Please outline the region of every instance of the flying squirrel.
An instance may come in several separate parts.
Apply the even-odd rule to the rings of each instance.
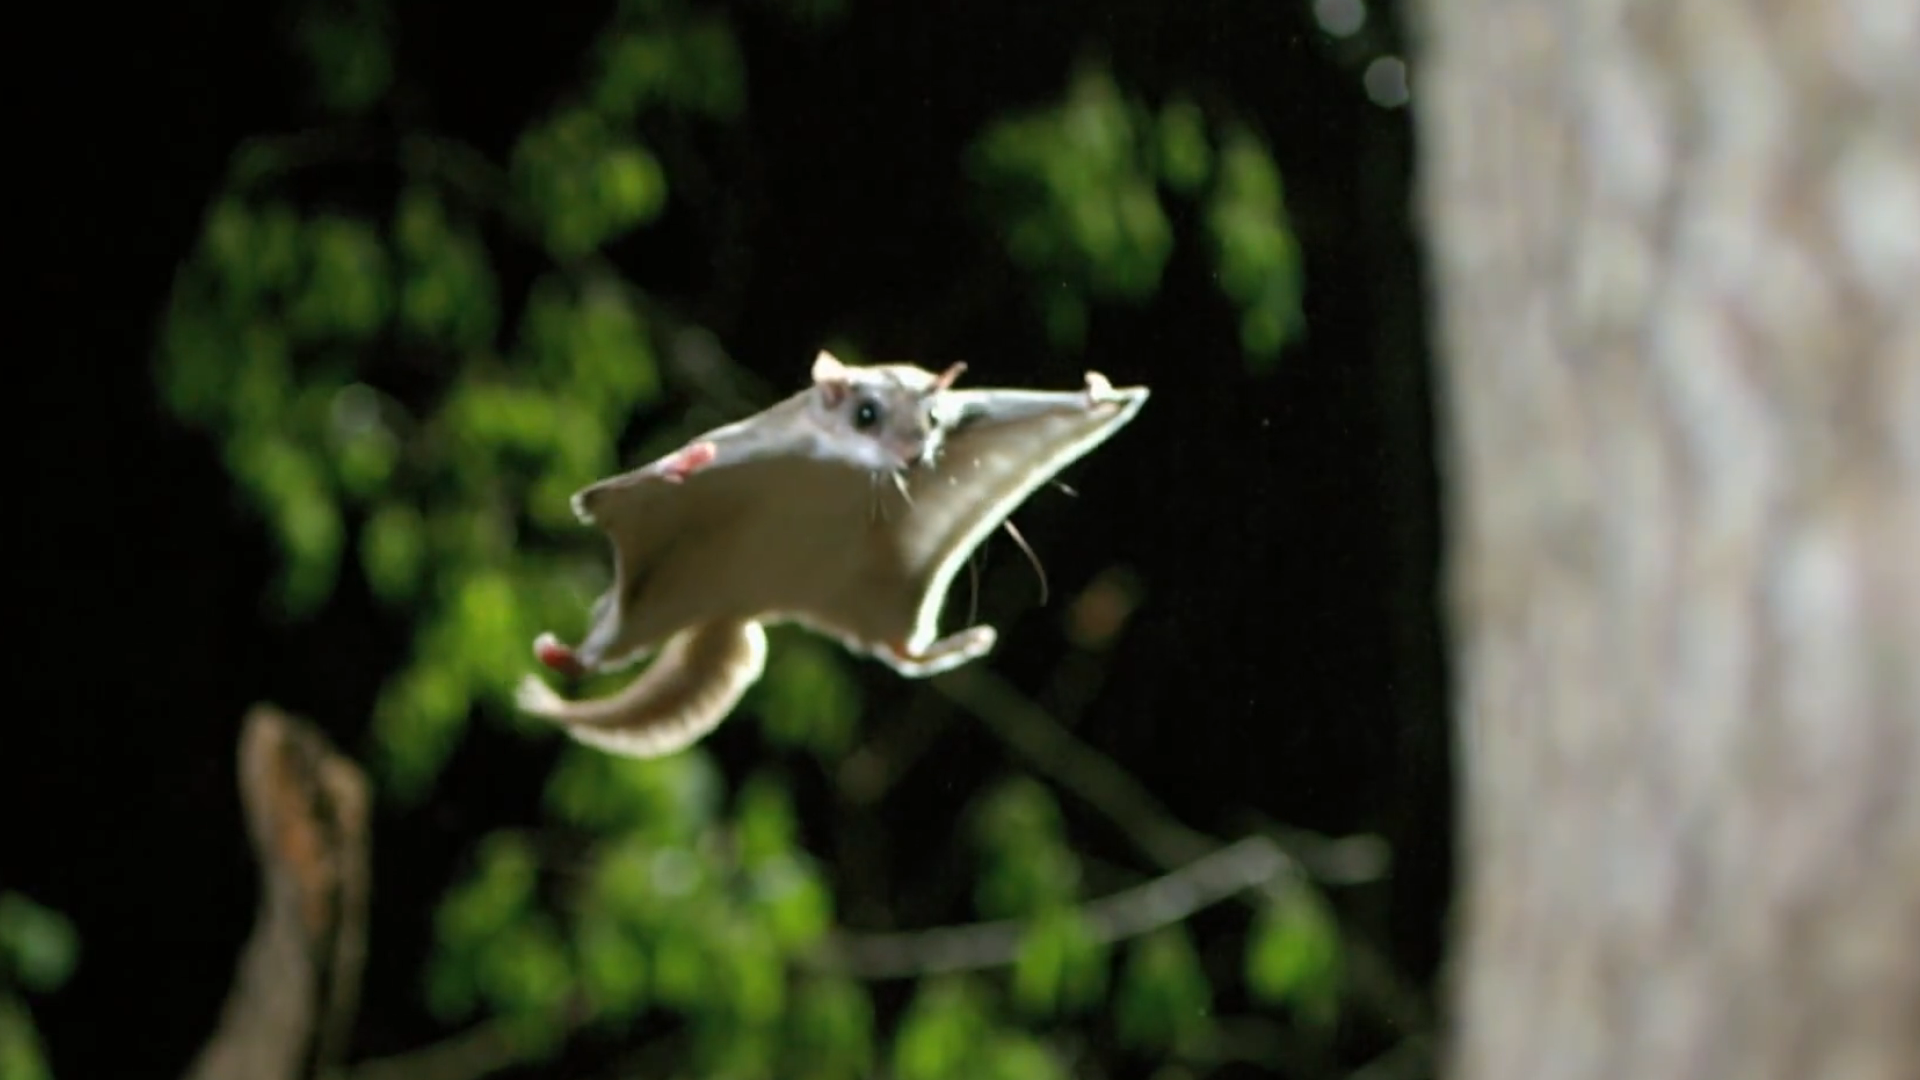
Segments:
[[[849,366],[823,350],[812,364],[811,385],[757,414],[709,432],[645,466],[587,486],[571,498],[576,517],[603,530],[611,543],[615,580],[593,607],[589,632],[577,647],[543,632],[533,650],[543,665],[570,678],[617,670],[652,656],[652,662],[624,688],[604,698],[567,700],[534,674],[523,679],[516,698],[522,711],[556,722],[581,743],[624,756],[657,757],[683,750],[714,730],[762,674],[766,657],[765,623],[795,622],[886,663],[906,678],[926,678],[974,660],[992,649],[997,633],[984,623],[941,637],[937,624],[950,584],[968,557],[1030,494],[1130,422],[1150,396],[1146,387],[1115,388],[1093,371],[1076,392],[953,388],[965,364],[936,373],[908,364]]]

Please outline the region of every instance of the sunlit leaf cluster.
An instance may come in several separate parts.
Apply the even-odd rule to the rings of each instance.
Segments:
[[[892,1075],[903,1080],[1061,1080],[1070,1074],[1057,1056],[1032,1035],[1003,1022],[992,995],[977,980],[946,978],[927,981],[920,989],[903,1018],[891,1057]]]
[[[569,494],[618,466],[619,437],[634,411],[660,394],[652,330],[629,286],[588,260],[603,244],[646,224],[666,205],[666,178],[638,123],[648,108],[715,117],[736,116],[744,94],[741,63],[726,22],[673,3],[630,3],[602,38],[602,59],[585,95],[530,124],[504,162],[493,164],[457,144],[422,135],[402,144],[403,181],[390,206],[343,209],[279,194],[288,175],[313,159],[316,140],[258,140],[238,153],[234,186],[210,208],[199,244],[179,274],[161,335],[159,383],[174,413],[214,436],[234,477],[283,555],[275,605],[286,617],[306,617],[326,602],[350,560],[376,596],[415,622],[415,648],[375,705],[377,750],[392,793],[421,793],[460,737],[475,705],[504,705],[534,632],[576,619],[605,574],[585,553],[545,556],[523,542],[527,530],[574,531]],[[388,84],[362,77],[389,48],[384,7],[364,0],[349,5],[313,4],[300,22],[323,96],[344,112],[370,106]],[[536,239],[553,264],[524,298],[502,296],[491,236],[504,231]]]
[[[658,215],[667,198],[665,176],[656,158],[636,139],[594,108],[574,107],[561,110],[525,131],[513,154],[512,171],[521,193],[539,212],[549,249],[564,259],[584,254]]]
[[[775,1075],[774,1064],[797,1057],[818,1077],[861,1075],[874,1048],[872,1007],[861,984],[822,973],[796,978],[792,961],[817,946],[833,920],[828,888],[802,845],[785,785],[770,776],[753,777],[729,798],[709,759],[698,751],[658,761],[633,761],[574,746],[551,775],[545,795],[554,820],[593,837],[589,843],[553,843],[522,833],[495,833],[479,849],[470,874],[447,895],[435,917],[440,945],[429,973],[429,999],[444,1017],[456,1020],[482,1005],[547,1041],[558,1041],[583,1016],[591,1027],[623,1031],[639,1020],[669,1018],[704,1075]]]
[[[1244,125],[1212,122],[1193,101],[1177,96],[1156,108],[1123,90],[1104,67],[1083,66],[1058,103],[996,121],[979,136],[973,148],[973,176],[987,197],[1009,257],[1029,273],[1049,331],[1057,346],[1078,349],[1086,337],[1090,306],[1100,300],[1139,303],[1155,294],[1177,238],[1167,198],[1189,198],[1199,203],[1222,289],[1241,311],[1241,341],[1248,359],[1265,362],[1302,331],[1300,254],[1288,222],[1279,174],[1265,145]]]
[[[417,629],[411,662],[394,677],[376,707],[376,732],[389,780],[397,792],[421,789],[459,738],[474,703],[505,700],[533,633],[574,611],[593,587],[582,562],[528,553],[520,541],[527,523],[555,529],[571,525],[566,496],[616,465],[614,451],[627,416],[659,390],[646,325],[623,288],[590,275],[551,273],[539,281],[511,340],[500,340],[502,300],[476,213],[458,209],[441,186],[421,177],[403,187],[387,220],[330,209],[300,209],[287,200],[236,192],[214,204],[198,249],[178,276],[162,339],[159,380],[175,413],[215,435],[235,478],[277,540],[284,563],[277,594],[282,613],[304,617],[329,598],[344,562],[353,557],[374,595],[413,616]]]

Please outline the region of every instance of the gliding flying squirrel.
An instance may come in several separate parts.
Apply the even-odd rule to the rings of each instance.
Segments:
[[[1115,388],[1091,371],[1081,391],[955,390],[960,363],[938,374],[907,364],[850,366],[822,351],[813,363],[811,386],[757,414],[714,430],[646,466],[595,483],[572,496],[579,520],[601,527],[611,542],[615,580],[593,607],[591,629],[577,647],[544,633],[533,644],[540,663],[569,676],[612,671],[652,656],[653,660],[629,685],[606,698],[567,700],[533,674],[522,681],[517,698],[522,710],[556,722],[580,742],[626,756],[659,757],[691,746],[720,723],[763,672],[767,646],[763,623],[796,622],[888,664],[905,677],[929,677],[983,656],[997,639],[992,626],[976,625],[942,637],[937,622],[951,582],[968,557],[1032,492],[1129,423],[1150,396],[1146,387]]]

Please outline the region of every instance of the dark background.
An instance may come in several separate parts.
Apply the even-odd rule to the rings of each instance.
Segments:
[[[1411,136],[1407,111],[1376,107],[1360,88],[1361,53],[1316,32],[1308,3],[949,3],[857,3],[843,26],[804,36],[750,4],[735,6],[750,81],[748,170],[763,195],[718,251],[696,212],[679,210],[611,254],[632,277],[715,329],[732,357],[781,388],[794,384],[825,335],[849,334],[876,355],[972,363],[969,382],[1072,386],[1084,365],[1156,391],[1139,421],[1070,475],[1080,499],[1040,497],[1023,513],[1060,597],[1112,562],[1134,566],[1149,590],[1108,687],[1078,732],[1129,768],[1189,824],[1230,837],[1255,814],[1328,833],[1381,830],[1396,851],[1389,885],[1349,898],[1407,973],[1430,983],[1439,959],[1451,854],[1444,690],[1436,609],[1438,549],[1421,285],[1409,211]],[[298,129],[311,114],[275,6],[197,0],[103,11],[27,35],[22,50],[41,54],[15,163],[33,193],[19,200],[32,296],[14,359],[13,405],[25,437],[13,518],[24,597],[17,701],[0,740],[1,882],[73,917],[83,941],[75,980],[33,1005],[58,1076],[174,1075],[211,1028],[252,915],[254,880],[232,775],[235,734],[247,704],[267,698],[316,720],[352,753],[363,749],[372,694],[403,657],[407,628],[376,609],[351,573],[320,617],[296,626],[268,617],[264,595],[275,563],[264,532],[239,504],[211,443],[162,417],[151,389],[152,330],[232,149],[245,134]],[[1001,345],[1035,338],[1035,316],[1015,305],[972,303],[950,273],[990,241],[964,197],[961,149],[989,118],[1057,96],[1074,60],[1101,51],[1124,84],[1152,94],[1203,77],[1259,125],[1278,159],[1305,259],[1307,334],[1263,377],[1241,362],[1232,318],[1187,230],[1154,304],[1098,313],[1082,360]],[[357,1046],[361,1054],[398,1050],[434,1037],[417,990],[428,915],[471,832],[521,812],[533,793],[526,740],[481,723],[425,811],[377,819],[373,954]],[[431,123],[496,157],[569,78],[606,8],[598,4],[495,12],[444,2],[402,6],[402,61],[432,85]],[[1029,686],[1043,673],[1044,612],[1009,629],[991,663]],[[945,837],[952,809],[929,797],[924,821],[889,821],[901,834]],[[759,746],[744,725],[715,735],[715,752],[731,770]],[[959,770],[996,752],[983,733],[946,736]],[[1366,40],[1374,52],[1401,48],[1390,14],[1375,9]],[[863,668],[875,708],[904,694]]]

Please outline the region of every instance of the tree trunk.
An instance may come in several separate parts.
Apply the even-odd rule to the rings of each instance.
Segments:
[[[1459,695],[1464,878],[1454,954],[1452,1077],[1479,1080],[1913,1080],[1920,1075],[1920,0],[1428,0],[1415,97],[1423,143],[1423,199],[1438,287],[1446,408],[1451,608]]]

